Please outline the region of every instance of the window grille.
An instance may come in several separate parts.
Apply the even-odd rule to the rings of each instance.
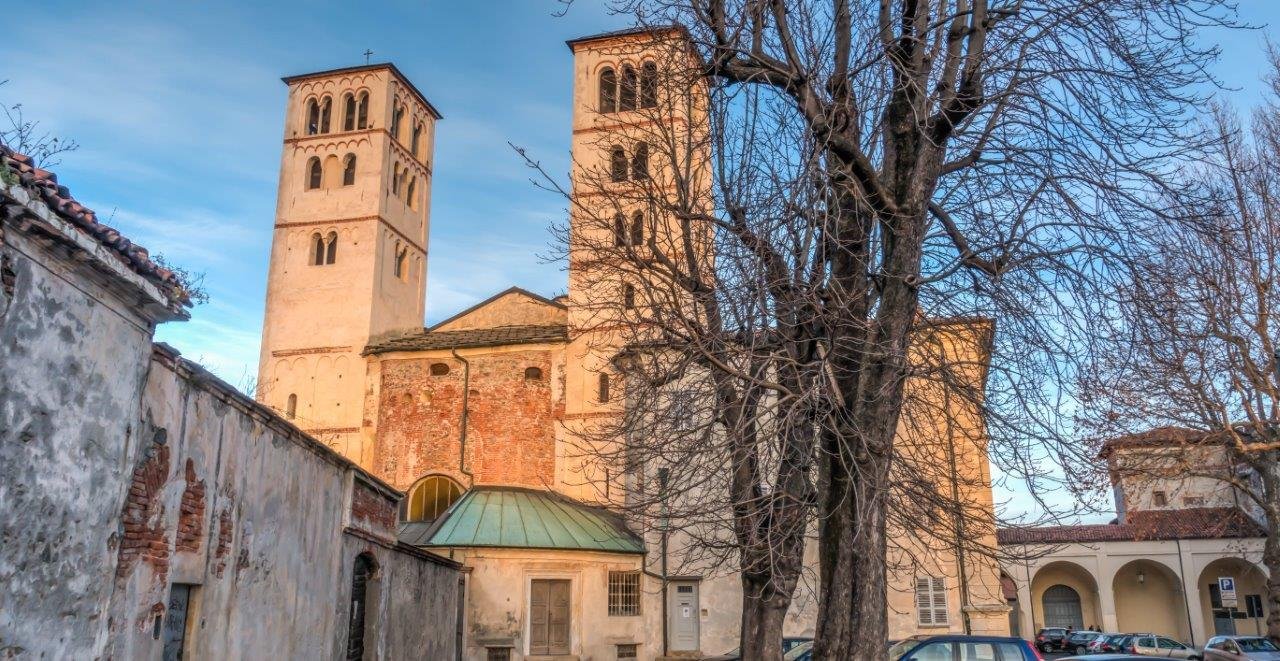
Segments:
[[[608,572],[608,616],[632,616],[640,614],[640,572]]]
[[[944,578],[934,577],[918,577],[916,584],[916,602],[919,626],[929,627],[949,625],[946,583]]]
[[[617,653],[616,658],[620,661],[639,658],[638,653],[638,644],[632,643],[627,644],[621,644],[617,645]]]
[[[486,661],[511,661],[511,647],[486,647]]]

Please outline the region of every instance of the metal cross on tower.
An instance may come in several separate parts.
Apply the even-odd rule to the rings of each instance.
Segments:
[[[366,62],[366,64],[369,64],[370,58],[374,51],[367,49],[366,50],[363,54],[365,58]]]

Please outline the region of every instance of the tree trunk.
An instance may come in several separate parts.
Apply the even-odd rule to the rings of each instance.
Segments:
[[[1267,637],[1280,644],[1280,537],[1276,518],[1268,507],[1267,521],[1268,525],[1268,534],[1264,544],[1263,563],[1267,570],[1266,588],[1267,592]]]
[[[791,602],[790,591],[776,589],[775,580],[766,575],[749,576],[744,573],[742,577],[743,599],[743,626],[740,639],[740,656],[745,661],[782,661],[782,640],[785,617]]]

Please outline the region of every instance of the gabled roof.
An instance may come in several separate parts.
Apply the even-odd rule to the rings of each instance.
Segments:
[[[424,94],[392,63],[387,62],[339,68],[316,72],[282,77],[282,81],[287,84],[306,79],[332,76],[341,74],[388,69],[401,83],[407,87],[432,115],[437,120],[442,119],[442,115],[438,111],[426,98]]]
[[[470,314],[506,296],[514,294],[522,295],[547,305],[561,309],[567,309],[566,305],[555,300],[544,297],[518,286],[512,286],[507,289],[497,293],[484,300],[465,309],[440,322],[426,328],[426,332],[430,333]]]
[[[104,247],[128,268],[157,286],[169,300],[170,310],[179,318],[187,318],[191,300],[174,271],[151,259],[148,250],[125,237],[117,230],[99,221],[95,212],[78,202],[65,185],[60,185],[56,174],[36,166],[34,159],[0,143],[0,213],[7,217],[37,214],[29,205],[11,197],[5,190],[8,185],[23,189],[27,196],[42,203],[53,214],[74,226],[77,230]]]
[[[511,487],[481,487],[472,488],[426,531],[408,526],[401,533],[401,541],[424,547],[480,547],[591,551],[634,554],[645,554],[645,547],[641,538],[626,527],[621,517],[605,508],[588,505],[550,491]]]
[[[651,35],[655,36],[665,33],[675,32],[687,37],[689,32],[682,26],[674,25],[642,26],[636,26],[589,35],[572,39],[566,40],[566,44],[572,52],[577,45],[597,41],[628,36]]]
[[[1232,539],[1265,537],[1265,530],[1241,509],[1234,507],[1207,507],[1167,510],[1146,510],[1127,513],[1125,524],[1024,527],[1014,527],[997,530],[997,540],[1000,545],[1021,544],[1049,544],[1090,543],[1114,541],[1163,541],[1181,539]]]
[[[558,343],[568,342],[567,324],[529,325],[449,331],[436,331],[396,338],[364,348],[363,355],[371,355],[391,352],[471,348],[525,344]]]

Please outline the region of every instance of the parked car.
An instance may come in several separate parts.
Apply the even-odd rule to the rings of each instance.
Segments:
[[[1077,631],[1070,634],[1064,643],[1063,648],[1072,653],[1078,655],[1083,655],[1088,653],[1090,644],[1095,640],[1105,635],[1101,632],[1089,631]]]
[[[1039,630],[1036,637],[1035,642],[1036,647],[1041,651],[1046,653],[1064,649],[1065,642],[1069,635],[1068,630],[1064,627],[1047,627]]]
[[[1125,645],[1131,636],[1119,633],[1103,633],[1089,644],[1087,654],[1120,653],[1127,651]]]
[[[890,661],[1042,661],[1041,657],[1033,647],[1023,639],[1013,637],[950,635],[916,636],[901,641],[890,648],[888,655]]]
[[[1280,661],[1280,648],[1266,638],[1254,636],[1217,636],[1209,639],[1206,645],[1203,657],[1204,661]]]
[[[1201,659],[1200,653],[1194,648],[1167,637],[1150,634],[1141,634],[1134,637],[1129,644],[1129,653],[1142,656],[1197,660]]]
[[[786,659],[785,654],[789,652],[795,647],[808,643],[811,649],[813,639],[809,637],[788,636],[782,639],[782,650]],[[740,650],[736,649],[723,655],[704,657],[700,661],[739,661],[741,658]]]
[[[1127,654],[1088,654],[1090,655],[1066,657],[1054,660],[1057,661],[1121,661],[1137,659],[1140,660],[1148,657]]]

